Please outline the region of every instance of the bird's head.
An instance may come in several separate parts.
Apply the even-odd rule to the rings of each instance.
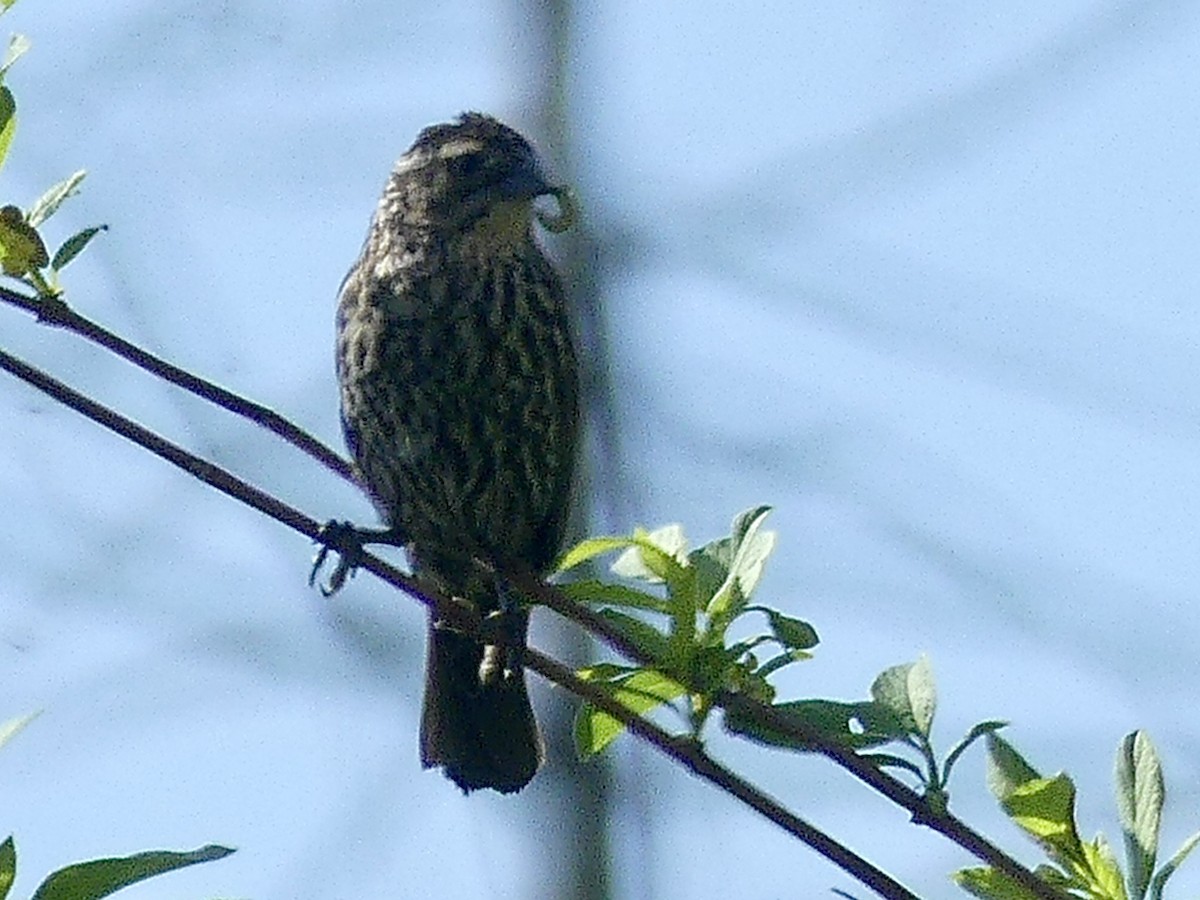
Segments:
[[[404,213],[424,217],[430,225],[464,232],[481,229],[498,239],[526,239],[534,214],[549,231],[560,231],[569,228],[575,212],[567,189],[552,184],[530,143],[516,131],[488,115],[468,111],[454,121],[424,128],[410,149],[397,162],[388,185]],[[557,215],[534,209],[535,199],[550,194],[558,203]]]

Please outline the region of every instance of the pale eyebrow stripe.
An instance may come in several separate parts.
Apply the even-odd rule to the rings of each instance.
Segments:
[[[448,143],[438,148],[438,156],[444,159],[448,159],[464,155],[471,153],[478,152],[481,148],[477,142],[468,140],[461,140]]]

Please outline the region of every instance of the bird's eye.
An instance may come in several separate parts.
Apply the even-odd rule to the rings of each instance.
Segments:
[[[478,154],[470,154],[458,158],[457,162],[458,174],[463,177],[472,178],[481,174],[484,167],[484,162],[482,156]]]

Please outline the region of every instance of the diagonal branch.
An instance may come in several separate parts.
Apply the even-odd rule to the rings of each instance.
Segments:
[[[624,707],[596,686],[582,681],[563,665],[531,648],[525,649],[525,664],[552,682],[603,709],[648,743],[786,830],[888,900],[920,900],[916,896],[878,868],[796,816],[771,797],[714,761],[696,743],[675,737]],[[321,537],[321,523],[218,466],[202,459],[126,417],[80,393],[60,381],[0,349],[0,368],[215,488],[316,541]],[[359,558],[359,565],[424,604],[455,629],[478,636],[482,625],[480,615],[465,604],[432,593],[395,567],[364,551]]]
[[[32,297],[0,286],[0,300],[34,314],[40,323],[56,326],[91,340],[142,369],[265,428],[299,449],[347,481],[355,482],[349,463],[333,450],[271,409],[242,397],[177,367],[133,344],[76,312],[60,297]]]
[[[816,734],[796,717],[734,692],[722,691],[717,694],[717,704],[748,719],[803,741],[909,812],[916,823],[925,824],[1011,878],[1042,900],[1061,900],[1061,894],[956,817],[933,810],[922,797],[853,752]],[[70,407],[140,445],[206,483],[319,542],[321,524],[212,463],[207,462],[35,368],[0,350],[0,366]],[[658,664],[599,616],[529,573],[505,573],[505,577],[519,590],[582,627],[631,660],[647,667]],[[375,556],[364,552],[359,566],[419,600],[454,627],[474,634],[480,626],[478,615],[466,605],[432,594],[412,578]],[[646,721],[625,711],[621,716],[599,703],[595,704],[648,740],[638,723]],[[240,407],[264,409],[231,394]],[[10,300],[10,292],[0,288],[0,299]],[[22,307],[36,311],[39,304],[28,306],[28,297]],[[717,779],[710,779],[728,791],[729,787]],[[168,370],[183,371],[160,361]],[[556,680],[577,695],[581,692]]]
[[[917,898],[900,884],[864,859],[797,816],[777,801],[717,762],[704,752],[700,744],[690,738],[673,736],[625,707],[597,685],[578,678],[570,669],[532,649],[526,649],[524,656],[526,666],[617,719],[639,737],[701,778],[719,787],[803,842],[884,897]]]
[[[1011,878],[1042,900],[1063,900],[1061,893],[1014,860],[983,836],[952,815],[934,809],[925,799],[903,783],[887,774],[849,748],[833,742],[810,728],[796,716],[733,691],[721,690],[715,696],[717,705],[746,719],[805,743],[910,813],[914,822],[928,826]],[[659,663],[589,608],[570,599],[555,587],[528,573],[507,576],[518,589],[536,601],[584,628],[622,655],[642,666],[658,667]],[[668,673],[687,688],[689,679],[675,673]]]

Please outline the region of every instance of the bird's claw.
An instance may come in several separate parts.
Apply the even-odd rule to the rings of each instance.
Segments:
[[[331,551],[339,555],[336,565],[327,581],[319,585],[319,589],[324,597],[333,596],[343,587],[347,579],[353,575],[357,569],[363,552],[363,536],[351,522],[331,520],[324,524],[318,533],[317,540],[321,545],[314,557],[308,580],[309,586],[313,586]]]
[[[503,672],[506,678],[522,671],[523,665],[526,620],[518,609],[514,608],[507,609],[503,608],[488,613],[481,622],[478,635],[481,643],[500,647],[503,654]]]

